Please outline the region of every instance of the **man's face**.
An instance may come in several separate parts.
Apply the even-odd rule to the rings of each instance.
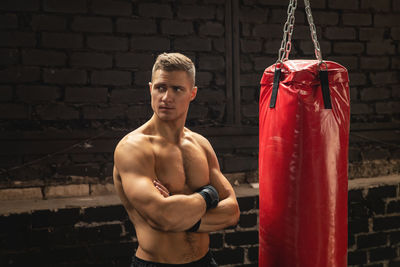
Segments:
[[[193,87],[193,83],[185,71],[170,71],[158,70],[154,73],[152,81],[149,84],[151,96],[151,102],[152,108],[156,115],[162,120],[175,120],[180,118],[186,116],[190,102],[195,98],[197,91],[197,87]]]

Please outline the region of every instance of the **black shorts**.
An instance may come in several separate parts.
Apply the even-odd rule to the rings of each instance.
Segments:
[[[131,267],[171,267],[175,266],[188,267],[219,267],[212,256],[211,252],[209,251],[204,257],[196,261],[190,263],[182,264],[169,264],[153,262],[147,261],[140,259],[135,256],[132,258],[132,262]]]

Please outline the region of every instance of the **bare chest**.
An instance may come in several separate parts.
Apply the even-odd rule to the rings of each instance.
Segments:
[[[173,194],[181,193],[186,194],[191,194],[197,189],[209,183],[209,170],[206,153],[198,144],[184,140],[183,144],[177,145],[166,143],[161,143],[156,146],[155,153],[155,169],[157,177],[168,189]]]

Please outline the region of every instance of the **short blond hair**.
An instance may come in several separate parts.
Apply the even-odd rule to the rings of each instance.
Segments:
[[[152,73],[152,81],[153,79],[154,74],[157,70],[172,71],[185,71],[192,80],[194,87],[195,81],[195,68],[194,64],[191,59],[184,55],[180,53],[163,53],[159,55],[158,56],[154,65],[153,64]]]

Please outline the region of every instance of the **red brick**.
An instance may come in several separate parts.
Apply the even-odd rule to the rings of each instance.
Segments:
[[[129,104],[138,103],[142,103],[149,102],[150,100],[149,91],[147,90],[138,90],[128,89],[125,89],[121,90],[112,90],[111,95],[111,103],[125,103]]]
[[[28,67],[16,66],[0,70],[0,81],[3,83],[8,83],[6,82],[13,83],[28,82],[32,82],[39,81],[40,79],[40,69],[37,67]]]
[[[328,0],[328,7],[332,9],[340,9],[338,10],[352,9],[354,10],[359,8],[359,1],[357,0],[347,1],[349,0]]]
[[[94,17],[75,17],[73,21],[71,27],[73,31],[82,32],[112,32],[112,21],[110,18]]]
[[[327,60],[331,60],[337,62],[342,65],[344,66],[350,71],[354,70],[358,70],[358,57],[354,56],[331,56],[328,58],[324,58]]]
[[[65,91],[65,101],[68,102],[74,102],[78,103],[87,102],[91,103],[94,102],[99,103],[103,103],[107,102],[108,93],[108,89],[106,88],[101,88],[81,87],[67,87]]]
[[[355,40],[356,36],[356,33],[354,28],[344,27],[327,27],[325,30],[325,36],[327,39],[334,40]]]
[[[213,74],[211,72],[199,71],[196,74],[196,85],[199,86],[209,86],[213,80]]]
[[[19,53],[17,49],[0,49],[0,65],[5,65],[5,66],[9,65],[13,65],[18,63],[19,61]]]
[[[215,8],[211,6],[190,5],[182,5],[178,7],[178,18],[188,19],[192,20],[193,19],[211,19],[215,18]]]
[[[371,73],[370,76],[371,82],[376,85],[387,84],[395,84],[399,82],[399,77],[397,72],[379,72],[375,73]]]
[[[72,66],[100,68],[101,69],[107,68],[111,68],[112,66],[113,59],[111,55],[99,53],[83,52],[81,53],[72,53],[70,61]]]
[[[377,103],[375,104],[376,108],[376,112],[379,114],[399,114],[400,112],[400,102],[387,102],[385,103]]]
[[[391,35],[394,40],[400,40],[400,27],[392,27],[391,30]]]
[[[1,1],[0,2],[0,10],[13,11],[35,11],[39,10],[40,6],[40,4],[39,0],[3,0]]]
[[[124,16],[128,16],[131,15],[132,11],[132,5],[129,1],[127,2],[120,1],[104,0],[93,0],[92,4],[91,9],[95,14],[108,15]]]
[[[261,52],[262,44],[260,40],[248,40],[242,39],[240,43],[241,51],[244,53],[254,53]]]
[[[213,49],[218,52],[225,52],[225,39],[223,38],[219,38],[217,39],[213,39],[212,42]]]
[[[135,85],[144,86],[148,86],[148,84],[151,80],[151,71],[136,71],[134,74],[134,83]]]
[[[361,57],[361,69],[366,70],[386,70],[389,66],[389,58],[387,57]]]
[[[190,106],[188,114],[188,120],[195,119],[205,119],[207,116],[208,112],[208,108],[202,105],[192,103]]]
[[[17,29],[18,27],[18,19],[16,15],[14,14],[4,14],[0,15],[0,29]]]
[[[366,74],[362,73],[349,73],[349,78],[351,87],[352,86],[357,86],[366,85],[367,81],[367,79]]]
[[[348,13],[344,13],[346,14],[343,14],[343,21],[344,25],[348,25],[353,26],[353,25],[360,26],[372,26],[372,15],[370,14],[349,13]]]
[[[152,68],[154,61],[154,57],[150,54],[128,53],[117,53],[115,57],[115,65],[118,67],[127,68],[131,68],[141,70],[147,70]]]
[[[149,104],[144,104],[146,105],[137,105],[129,107],[126,112],[127,112],[127,116],[129,120],[138,120],[149,119],[153,113],[153,112]]]
[[[399,70],[400,68],[400,57],[392,57],[391,60],[391,67],[392,69],[396,69]]]
[[[3,102],[11,101],[13,97],[13,88],[10,86],[1,85],[0,88],[0,101]]]
[[[267,21],[269,10],[267,9],[256,7],[242,7],[239,13],[239,18],[241,22],[248,23],[255,23],[259,24],[262,23],[266,23]],[[278,23],[283,21],[281,16],[281,20]],[[272,11],[275,12],[275,11],[276,10]],[[279,12],[278,10],[277,13]]]
[[[23,50],[22,53],[22,63],[25,65],[51,66],[65,66],[67,57],[65,53],[61,52],[42,50],[34,49],[36,50]]]
[[[87,74],[85,70],[67,69],[45,69],[43,74],[44,80],[47,83],[62,84],[85,84],[87,81]]]
[[[91,106],[87,107],[87,106],[83,107],[83,118],[86,119],[105,119],[109,120],[114,119],[122,119],[126,116],[125,115],[126,106],[122,105],[118,105],[120,106],[104,107],[97,107]]]
[[[261,79],[261,74],[257,73],[251,74],[241,74],[240,77],[240,85],[243,86],[258,86]]]
[[[113,71],[109,70],[111,71],[93,71],[91,76],[91,80],[92,84],[107,85],[130,85],[131,83],[131,72],[125,71]]]
[[[390,11],[390,0],[383,0],[379,1],[373,0],[362,0],[361,3],[361,8],[363,9],[367,9],[380,12],[385,11]]]
[[[87,4],[86,0],[44,0],[43,7],[44,5],[44,11],[50,12],[71,13],[87,13]]]
[[[88,36],[87,43],[88,47],[94,49],[98,50],[115,51],[124,51],[128,50],[128,40],[126,37],[104,36]]]
[[[29,115],[27,106],[20,104],[9,104],[4,103],[0,104],[0,119],[27,119]]]
[[[361,41],[370,40],[383,40],[385,32],[385,29],[381,28],[360,28],[359,31],[359,37]]]
[[[367,45],[367,55],[394,55],[395,53],[396,46],[394,45],[392,41],[388,40],[384,40],[386,41],[372,42],[368,42]]]
[[[166,35],[188,35],[193,33],[194,32],[193,28],[193,24],[191,21],[187,22],[187,21],[167,20],[163,20],[161,23],[161,32]]]
[[[202,70],[224,70],[225,68],[225,61],[223,57],[221,56],[214,56],[208,55],[210,56],[200,56],[199,59],[199,68]]]
[[[127,33],[148,34],[155,34],[157,31],[157,26],[154,20],[146,19],[129,19],[123,18],[117,20],[116,25],[117,32]]]
[[[315,48],[313,43],[309,40],[303,40],[305,41],[300,41],[300,45],[299,47],[302,52],[306,55],[312,55],[315,59]],[[331,46],[331,42],[321,41],[319,42],[322,55],[323,59],[325,55],[331,54],[332,49]],[[278,50],[279,49],[275,50],[278,51]],[[278,48],[280,47],[279,45]]]
[[[36,44],[36,37],[34,33],[28,32],[21,32],[14,31],[10,32],[0,32],[0,47],[14,47],[12,48],[19,47],[34,47]]]
[[[375,14],[374,17],[374,24],[375,28],[377,25],[378,27],[383,26],[387,26],[391,27],[396,26],[400,26],[400,22],[399,18],[397,14]]]
[[[79,119],[79,111],[72,107],[66,106],[63,104],[48,104],[50,105],[37,106],[36,109],[37,114],[40,119],[45,120],[64,120]]]
[[[42,14],[38,15],[33,15],[32,20],[32,27],[34,31],[54,31],[65,30],[66,28],[66,18],[61,16],[51,15],[45,15]]]
[[[81,34],[67,33],[43,33],[42,36],[42,46],[44,47],[57,48],[81,48],[83,45],[83,37]]]
[[[272,24],[260,24],[262,25],[258,25],[254,26],[253,30],[253,34],[255,37],[272,38],[282,38],[283,32],[283,27],[282,25]]]
[[[206,23],[201,25],[199,29],[199,35],[210,36],[223,36],[225,30],[223,25],[219,23],[211,22],[206,22]]]
[[[371,114],[373,111],[371,107],[369,105],[361,103],[353,103],[351,107],[351,114],[354,115],[367,114]]]
[[[234,172],[238,172],[252,170],[256,170],[257,168],[257,157],[251,157],[238,156],[234,157],[225,157],[223,160],[224,172],[230,173]]]
[[[374,101],[386,99],[390,98],[391,93],[389,92],[391,91],[385,88],[363,88],[361,91],[361,100],[364,101]]]
[[[211,42],[209,39],[194,37],[184,37],[186,38],[181,37],[176,39],[175,40],[174,48],[178,50],[189,51],[211,51]]]
[[[312,13],[314,21],[316,25],[337,25],[339,21],[339,16],[337,12],[316,11],[314,11],[316,12],[312,11],[314,12]]]
[[[138,51],[138,50],[155,51],[166,51],[170,50],[170,41],[168,38],[158,37],[149,37],[135,36],[130,38],[130,46],[131,50]]]
[[[138,7],[140,17],[164,18],[172,18],[173,15],[172,10],[170,5],[166,4],[146,3],[140,3]]]
[[[24,102],[49,102],[54,101],[60,98],[61,96],[61,92],[60,88],[56,87],[39,85],[20,85],[22,86],[18,86],[16,90],[16,94],[17,98]]]

